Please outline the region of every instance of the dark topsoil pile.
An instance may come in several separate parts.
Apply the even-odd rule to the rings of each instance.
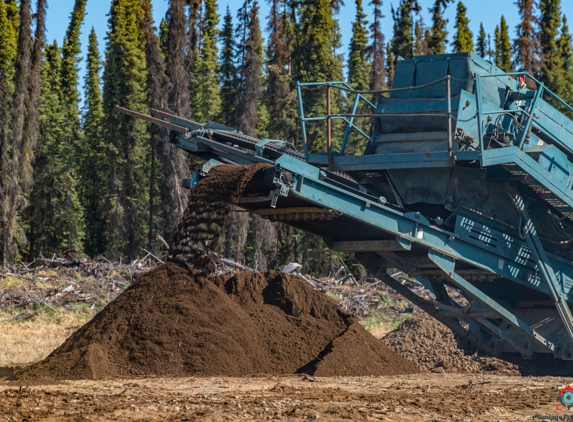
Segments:
[[[518,367],[508,362],[491,357],[483,357],[476,354],[468,355],[460,348],[452,331],[434,318],[425,313],[420,313],[404,322],[395,330],[386,335],[383,340],[390,348],[404,357],[418,364],[423,371],[457,373],[472,373],[489,372],[512,373],[518,374]]]
[[[143,275],[128,289],[44,360],[18,371],[16,375],[22,380],[93,379],[121,376],[240,376],[252,374],[285,374],[304,373],[321,376],[393,375],[419,372],[416,365],[393,352],[362,328],[352,316],[339,308],[335,302],[298,279],[278,272],[258,273],[239,273],[234,276],[208,277],[183,263],[167,263]]]

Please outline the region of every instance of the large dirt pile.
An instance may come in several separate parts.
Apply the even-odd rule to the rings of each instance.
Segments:
[[[456,373],[470,373],[489,372],[518,373],[517,366],[505,361],[490,357],[482,357],[477,354],[466,355],[463,349],[459,347],[458,343],[451,330],[434,318],[425,313],[420,313],[404,322],[395,330],[386,335],[383,340],[390,348],[404,357],[416,363],[425,371]]]
[[[223,277],[208,277],[183,263],[167,263],[141,276],[136,282],[44,360],[18,372],[17,376],[22,380],[69,379],[98,379],[120,376],[179,376],[202,375],[241,376],[251,374],[283,374],[306,373],[319,376],[406,374],[420,371],[413,363],[392,352],[381,342],[366,332],[352,316],[339,308],[335,302],[297,278],[276,272],[262,274],[244,273]]]

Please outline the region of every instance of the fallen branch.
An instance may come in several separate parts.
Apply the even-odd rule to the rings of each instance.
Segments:
[[[219,258],[219,261],[231,267],[237,268],[244,271],[256,272],[255,270],[251,268],[238,263],[233,261],[226,258]]]

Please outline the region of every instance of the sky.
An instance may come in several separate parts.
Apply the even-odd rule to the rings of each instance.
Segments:
[[[515,38],[515,28],[519,20],[515,0],[466,0],[464,3],[468,10],[467,15],[470,20],[470,28],[474,35],[474,43],[481,21],[484,25],[485,31],[493,36],[494,29],[499,23],[501,15],[505,16],[509,27],[511,39]],[[87,48],[89,31],[94,27],[98,36],[100,47],[100,54],[104,57],[103,51],[105,47],[105,36],[108,29],[107,22],[111,0],[88,0],[86,8],[87,14],[82,30],[81,42],[84,56]],[[74,0],[50,0],[47,16],[47,39],[49,43],[56,39],[61,46],[69,21],[69,17],[74,5]],[[347,54],[349,41],[351,36],[351,27],[355,12],[354,0],[345,0],[345,4],[338,17],[342,33],[343,45],[339,53]],[[382,25],[387,41],[391,38],[392,32],[391,5],[398,6],[399,0],[383,0],[383,12],[385,16]],[[164,16],[168,5],[168,0],[152,0],[154,16],[157,25]],[[228,4],[234,15],[245,0],[219,0],[219,8],[220,14],[224,14]],[[449,5],[445,15],[449,21],[448,26],[449,34],[448,39],[450,43],[453,39],[456,3]],[[419,0],[422,7],[422,14],[425,24],[430,26],[431,18],[429,9],[435,0]],[[561,10],[569,19],[573,19],[573,0],[562,0],[561,5]],[[268,0],[259,0],[261,8],[261,22],[264,30],[269,9]],[[363,0],[365,12],[369,19],[372,15],[372,9],[368,4],[370,0]],[[82,61],[81,68],[81,80],[83,85],[83,76],[85,72],[85,66]],[[573,22],[569,22],[570,27],[573,32]]]

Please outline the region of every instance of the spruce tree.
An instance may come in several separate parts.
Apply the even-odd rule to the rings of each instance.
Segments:
[[[485,58],[487,54],[487,38],[483,25],[484,24],[480,22],[480,29],[478,35],[477,41],[476,48],[477,53],[480,57]]]
[[[338,25],[334,14],[335,9],[329,0],[311,0],[300,6],[300,18],[298,24],[298,44],[293,52],[293,79],[303,82],[316,81],[325,81],[342,80],[342,64],[335,52],[338,36],[336,36]],[[326,94],[324,89],[319,91],[304,90],[302,99],[307,116],[324,116],[326,112]],[[326,150],[326,134],[324,128],[315,127],[309,128],[307,139],[310,152]],[[333,92],[331,113],[335,111],[340,99]]]
[[[26,119],[26,107],[30,100],[29,93],[30,64],[32,45],[31,27],[32,23],[30,0],[21,0],[19,14],[20,27],[18,33],[17,53],[15,59],[14,90],[11,113],[11,132],[8,138],[6,156],[2,157],[4,164],[2,172],[6,177],[3,188],[4,195],[0,210],[2,214],[2,257],[4,266],[16,260],[18,252],[18,242],[14,242],[14,237],[21,231],[18,225],[17,214],[22,203],[22,192],[20,184],[20,178]],[[22,244],[25,239],[20,239]]]
[[[367,59],[368,53],[368,32],[367,27],[368,23],[362,7],[362,0],[355,0],[356,4],[356,15],[355,20],[352,24],[352,37],[350,42],[348,64],[348,81],[351,86],[357,90],[368,90],[369,86],[369,70],[372,68]]]
[[[6,209],[9,199],[8,193],[11,180],[9,168],[10,164],[11,124],[11,99],[13,94],[14,84],[14,80],[15,61],[17,53],[18,29],[17,25],[18,19],[18,13],[11,9],[11,5],[0,0],[0,206],[0,240],[2,247],[0,251],[0,256],[3,256],[2,251],[5,245],[3,233],[5,235],[7,228],[7,219]]]
[[[40,132],[36,154],[35,167],[35,185],[30,197],[31,205],[25,210],[24,217],[27,221],[29,244],[27,254],[29,258],[43,254],[50,255],[57,252],[62,248],[67,248],[67,238],[66,233],[68,227],[64,205],[66,198],[66,164],[68,156],[67,152],[63,149],[61,130],[64,125],[66,116],[62,106],[61,93],[61,72],[62,64],[60,47],[56,42],[45,47],[45,63],[42,73],[41,89]]]
[[[560,0],[540,0],[539,9],[541,14],[540,19],[540,37],[539,35],[544,70],[541,75],[541,79],[550,90],[557,92],[563,81],[563,62],[561,54],[559,52],[559,28],[561,23]]]
[[[262,43],[259,19],[258,15],[259,11],[258,2],[254,0],[249,11],[247,9],[245,26],[246,30],[245,48],[244,55],[238,58],[243,60],[238,65],[239,81],[238,127],[241,131],[250,136],[256,136],[256,130],[258,119],[257,109],[261,94],[261,83]]]
[[[202,37],[201,39],[200,52],[194,64],[193,72],[192,95],[193,108],[192,113],[193,119],[201,123],[205,123],[218,116],[220,112],[219,73],[217,38],[219,32],[218,28],[219,16],[217,12],[217,4],[216,0],[205,0],[202,15],[202,20],[200,24]]]
[[[175,179],[178,175],[173,171],[174,163],[174,156],[164,154],[164,145],[163,141],[168,135],[168,131],[158,126],[151,126],[150,131],[151,137],[148,152],[148,162],[149,170],[147,223],[148,221],[147,246],[148,250],[159,250],[159,244],[156,240],[157,235],[171,237],[175,231],[178,220],[173,219],[173,209],[178,205],[176,199],[178,187],[174,187],[172,183],[181,181]],[[164,110],[168,108],[168,100],[171,84],[167,77],[165,63],[161,49],[160,40],[157,36],[153,21],[152,8],[150,0],[144,0],[142,5],[143,11],[140,15],[140,27],[145,40],[145,50],[148,74],[147,85],[147,101],[150,108]]]
[[[331,4],[328,0],[310,0],[307,4],[301,5],[299,27],[299,44],[293,53],[293,75],[302,82],[315,81],[339,80],[342,74],[342,66],[334,52],[335,46],[332,42],[337,40],[333,35],[337,28],[337,24]]]
[[[109,257],[127,256],[130,261],[134,259],[139,250],[139,246],[147,235],[148,181],[148,163],[149,137],[146,123],[120,114],[114,110],[116,105],[132,109],[143,113],[148,111],[146,105],[147,95],[146,91],[147,79],[146,58],[144,48],[145,42],[137,21],[137,16],[142,13],[141,2],[137,0],[113,0],[110,12],[103,95],[104,111],[106,118],[106,135],[108,146],[107,166],[109,183],[106,197],[103,204],[106,211],[106,228],[105,233]]]
[[[81,250],[82,226],[83,209],[75,192],[70,191],[70,185],[76,181],[70,172],[69,159],[74,152],[73,148],[64,136],[63,128],[68,123],[67,106],[62,98],[62,51],[55,41],[54,44],[45,48],[45,64],[42,70],[40,120],[40,133],[34,167],[34,188],[30,195],[30,206],[24,211],[24,217],[27,221],[29,242],[28,258],[33,258],[40,254],[49,255],[70,249]],[[75,231],[70,234],[70,228]],[[98,165],[92,162],[91,166]]]
[[[495,63],[495,52],[494,47],[496,46],[492,46],[491,38],[491,34],[487,34],[487,51],[486,53],[488,57],[489,61]],[[499,36],[499,26],[496,26],[496,28],[494,32],[494,39]]]
[[[70,21],[64,40],[62,50],[62,71],[61,84],[63,103],[67,109],[69,123],[73,126],[73,135],[77,136],[79,129],[79,100],[80,96],[78,88],[78,65],[80,60],[78,56],[81,52],[80,35],[81,26],[83,22],[85,14],[85,8],[87,0],[75,0],[74,8],[71,14]]]
[[[263,89],[263,101],[269,114],[269,133],[274,138],[294,142],[299,139],[295,92],[291,88],[292,81],[291,72],[291,53],[288,34],[289,18],[288,10],[283,0],[272,0],[267,28],[269,36],[266,52],[266,83]]]
[[[386,66],[387,82],[388,86],[392,86],[393,79],[394,75],[395,65],[395,58],[393,54],[392,48],[390,43],[387,43],[386,48]]]
[[[221,52],[219,61],[220,63],[220,70],[219,74],[221,90],[221,111],[217,121],[231,127],[237,127],[238,94],[237,89],[237,68],[235,62],[235,57],[236,43],[234,35],[233,19],[228,5],[226,11],[223,21],[223,27],[220,36]],[[236,213],[232,213],[225,229],[225,258],[232,259],[233,243],[235,235],[234,229],[236,216]]]
[[[28,95],[28,104],[26,104],[26,115],[24,123],[24,130],[22,144],[22,153],[19,180],[22,192],[25,196],[32,189],[33,183],[33,171],[34,151],[36,147],[39,134],[39,115],[41,88],[41,76],[43,64],[43,57],[47,3],[47,0],[38,0],[36,3],[36,12],[34,16],[35,22],[34,21],[35,29],[29,66]]]
[[[14,88],[12,101],[11,132],[8,136],[8,147],[6,161],[7,178],[3,189],[4,193],[2,207],[3,246],[2,251],[4,265],[15,261],[19,258],[18,254],[22,253],[27,241],[25,234],[26,221],[22,217],[33,182],[33,171],[32,166],[39,133],[40,80],[43,61],[42,55],[44,44],[46,5],[46,0],[38,0],[36,4],[35,22],[32,22],[30,1],[23,0],[20,5],[18,44],[15,63]],[[33,25],[35,29],[33,39],[31,31]]]
[[[84,212],[85,230],[85,236],[84,249],[88,256],[95,256],[106,252],[106,248],[104,235],[105,231],[104,211],[101,199],[105,197],[107,185],[106,164],[106,145],[104,141],[104,118],[100,76],[102,68],[102,63],[95,29],[92,28],[89,37],[86,68],[87,72],[84,81],[84,97],[83,128],[85,145],[82,149],[80,168],[82,179],[79,193]]]
[[[539,23],[534,10],[535,0],[518,0],[517,3],[521,20],[517,27],[517,37],[514,41],[513,50],[515,54],[514,67],[518,70],[523,70],[528,72],[533,75],[538,75],[541,67],[541,60],[539,59],[540,51],[539,35],[537,31],[537,27]]]
[[[369,89],[374,90],[379,90],[385,88],[385,65],[385,40],[381,25],[383,17],[381,9],[382,5],[382,0],[371,0],[370,5],[374,6],[373,15],[373,20],[370,26],[370,36],[371,42],[368,48],[368,58],[370,62]]]
[[[74,6],[64,40],[62,49],[61,80],[61,105],[65,114],[65,120],[60,141],[68,151],[70,157],[67,164],[68,177],[66,179],[66,189],[67,195],[64,207],[69,223],[66,231],[68,235],[68,248],[79,248],[83,222],[81,216],[71,214],[78,209],[77,200],[77,192],[79,188],[77,184],[80,163],[78,159],[84,151],[80,123],[79,102],[80,96],[78,88],[79,81],[78,76],[81,47],[80,40],[81,28],[85,14],[86,0],[76,0]]]
[[[186,0],[171,0],[167,13],[166,58],[166,69],[168,78],[171,84],[171,89],[169,95],[169,108],[174,114],[189,118],[191,114],[190,105],[189,87],[191,83],[190,79],[195,45],[191,44],[187,33],[188,25],[188,19],[186,11]]]
[[[466,15],[467,9],[460,0],[457,5],[456,22],[456,31],[452,45],[454,48],[454,52],[459,53],[468,53],[473,51],[473,35],[469,28],[469,20]]]
[[[166,60],[166,56],[168,52],[168,39],[169,27],[165,18],[163,18],[160,23],[159,28],[159,36],[161,51],[163,55],[164,60]]]
[[[508,27],[505,19],[503,15],[501,17],[500,24],[495,31],[495,64],[501,69],[506,72],[510,72],[512,67],[511,52],[511,44],[508,31]]]
[[[396,58],[401,57],[405,59],[411,59],[413,56],[414,45],[413,32],[413,19],[412,14],[420,12],[420,7],[417,0],[401,0],[397,11],[392,8],[392,15],[394,22],[393,33],[393,37],[391,42],[392,46],[393,54]]]
[[[165,50],[166,62],[165,66],[167,78],[170,83],[170,90],[168,94],[168,110],[174,114],[186,118],[191,118],[191,101],[189,88],[191,84],[191,73],[195,57],[196,42],[195,38],[196,16],[197,5],[187,6],[187,0],[171,0],[167,15],[167,32]],[[190,157],[178,148],[170,149],[168,160],[163,163],[167,166],[164,182],[170,193],[164,202],[171,208],[170,222],[164,229],[165,238],[171,238],[187,206],[188,198],[187,190],[181,188],[181,179],[191,177],[191,163],[196,163],[196,159]]]
[[[427,43],[431,54],[444,54],[446,49],[448,31],[447,29],[448,20],[443,17],[448,4],[454,0],[435,0],[434,5],[430,8],[430,12],[432,15],[432,25],[429,38],[427,36]]]
[[[221,111],[218,120],[219,122],[232,127],[237,125],[237,105],[238,100],[237,83],[237,70],[235,62],[235,52],[236,46],[233,23],[230,8],[227,6],[223,27],[220,36],[220,40],[222,47],[220,57],[220,69],[219,74],[221,90]]]
[[[568,27],[567,17],[563,14],[561,32],[558,43],[559,46],[559,50],[563,64],[563,69],[566,74],[573,69],[572,53],[573,43],[572,45],[573,40]]]
[[[426,28],[424,24],[422,16],[416,21],[414,31],[414,55],[417,56],[431,54],[428,47],[426,35],[431,33]]]
[[[562,77],[563,82],[559,86],[556,93],[567,103],[572,104],[573,102],[573,52],[572,37],[569,31],[569,29],[566,16],[564,14],[562,21],[561,33],[558,41],[559,51],[561,58],[563,68],[562,69],[563,74]]]

